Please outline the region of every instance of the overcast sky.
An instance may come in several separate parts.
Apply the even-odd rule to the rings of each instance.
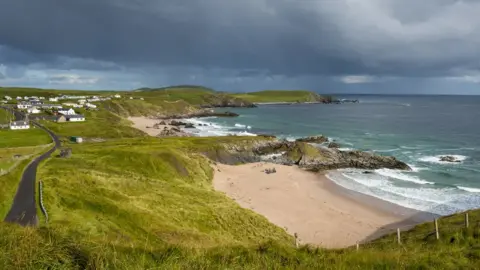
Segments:
[[[237,0],[0,0],[0,85],[71,89],[129,89],[184,84],[205,85],[219,90],[236,91],[248,91],[266,89],[309,89],[321,92],[480,94],[480,1],[470,0]]]

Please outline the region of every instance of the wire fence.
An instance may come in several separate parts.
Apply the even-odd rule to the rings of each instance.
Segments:
[[[440,241],[452,243],[471,238],[480,238],[480,216],[475,214],[472,218],[467,211],[466,213],[457,214],[437,219],[433,219],[432,221],[416,225],[412,224],[377,232],[377,237],[373,236],[365,240],[359,241],[354,245],[349,248],[358,249],[356,250],[383,247],[387,248],[396,247],[404,247],[411,243],[422,244],[429,244]],[[297,248],[301,248],[302,244],[296,232],[294,236],[295,241],[294,244]]]
[[[43,200],[43,183],[40,179],[39,184],[39,203],[41,210],[45,217],[45,223],[48,224],[48,214],[44,205]]]
[[[372,247],[377,247],[383,245],[391,245],[404,246],[405,244],[423,242],[425,243],[439,241],[446,241],[452,243],[461,239],[472,236],[477,238],[480,237],[480,219],[477,215],[475,218],[471,218],[468,213],[464,213],[433,220],[433,221],[421,224],[416,226],[409,225],[386,231],[381,237],[367,241],[359,241],[355,246],[357,250]],[[415,230],[410,230],[415,226]]]

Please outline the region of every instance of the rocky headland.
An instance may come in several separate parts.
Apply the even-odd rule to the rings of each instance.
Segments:
[[[284,140],[272,139],[265,139],[257,141],[243,144],[226,144],[219,148],[205,154],[210,158],[221,163],[233,165],[238,164],[263,161],[286,165],[297,165],[301,168],[309,171],[316,172],[335,169],[348,168],[354,168],[370,170],[383,168],[405,170],[412,170],[407,164],[391,156],[384,156],[362,151],[342,151],[334,147],[330,148],[307,143],[302,140],[298,140],[294,142]]]

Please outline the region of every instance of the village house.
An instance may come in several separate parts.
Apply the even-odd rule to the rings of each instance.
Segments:
[[[78,101],[79,104],[83,104],[88,101],[85,99],[81,99],[79,100]]]
[[[119,94],[115,94],[114,97],[117,98],[121,98],[121,96]]]
[[[39,97],[40,100],[44,100],[46,98],[44,97]]]
[[[67,115],[76,115],[76,112],[71,108],[67,110],[66,109],[58,110],[59,115],[60,114]]]
[[[90,103],[86,103],[85,106],[87,108],[96,108],[98,107],[94,104]]]
[[[11,100],[13,99],[9,96],[5,96],[4,99],[7,100]]]
[[[44,109],[62,109],[62,106],[57,104],[44,104],[37,106],[41,108]]]
[[[21,102],[19,103],[15,106],[19,109],[24,109],[31,108],[32,106],[32,104],[27,102]]]
[[[18,96],[17,95],[16,100],[22,100],[22,97]]]
[[[35,107],[31,107],[33,108],[28,108],[27,111],[27,113],[33,114],[37,114],[41,112],[40,110]]]
[[[77,115],[77,114],[75,115],[68,115],[66,116],[67,120],[67,121],[74,122],[78,122],[85,121],[85,116],[81,115]]]
[[[49,100],[51,102],[58,102],[58,98],[56,97],[50,97]]]
[[[62,122],[66,122],[67,120],[67,119],[64,115],[60,115],[56,117],[55,122],[62,123]]]
[[[13,130],[20,130],[29,129],[30,127],[29,122],[24,120],[20,121],[14,121],[10,123],[10,129]]]

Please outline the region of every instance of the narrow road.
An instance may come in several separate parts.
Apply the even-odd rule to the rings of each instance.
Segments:
[[[12,223],[16,223],[23,226],[30,226],[28,225],[36,226],[38,223],[36,198],[35,194],[37,166],[41,162],[49,157],[60,145],[60,140],[55,134],[38,123],[30,120],[30,123],[42,129],[50,135],[55,145],[47,152],[36,158],[29,163],[23,173],[12,205],[4,221]],[[16,115],[18,118],[18,111]]]

